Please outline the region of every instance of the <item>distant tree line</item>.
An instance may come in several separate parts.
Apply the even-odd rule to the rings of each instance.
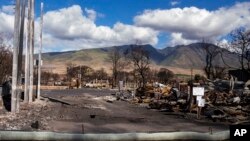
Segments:
[[[68,63],[70,64],[67,64],[67,69],[66,76],[67,81],[71,81],[71,79],[77,79],[81,78],[81,82],[82,81],[88,82],[95,79],[100,79],[98,80],[102,79],[105,80],[109,79],[108,74],[104,69],[105,68],[103,68],[96,70],[95,70],[88,66],[84,65],[77,65],[72,63]]]
[[[82,81],[88,82],[92,81],[96,79],[101,80],[109,80],[112,87],[118,87],[119,81],[123,81],[136,84],[137,87],[145,87],[147,83],[158,82],[166,84],[173,80],[174,76],[175,76],[173,72],[165,68],[160,68],[159,70],[150,68],[150,53],[143,48],[143,46],[138,45],[134,46],[130,46],[127,50],[123,51],[116,47],[112,48],[109,52],[108,56],[108,60],[111,64],[111,74],[108,74],[105,69],[102,68],[97,70],[85,65],[77,65],[69,62],[66,66],[67,71],[66,76],[67,81],[71,81],[73,79],[81,79],[81,83]]]
[[[50,72],[46,71],[42,71],[41,74],[42,78],[41,76],[41,84],[44,85],[48,85],[50,81],[51,82],[55,82],[60,80],[60,75],[57,73]],[[35,77],[35,81],[34,79],[35,85],[37,82],[37,77]],[[35,76],[37,76],[36,74]]]
[[[158,70],[156,69],[152,69],[150,65],[150,52],[149,52],[142,47],[144,46],[136,44],[138,45],[131,45],[128,49],[124,50],[121,49],[117,47],[113,47],[109,52],[108,57],[109,62],[112,64],[111,67],[112,73],[109,79],[111,83],[112,87],[118,87],[119,81],[123,81],[132,83],[136,84],[137,87],[145,87],[147,83],[157,82],[164,83],[169,83],[174,77],[174,73],[166,68],[162,68]]]

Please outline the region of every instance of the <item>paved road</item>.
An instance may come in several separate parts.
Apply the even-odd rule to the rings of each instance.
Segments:
[[[82,88],[80,89],[72,89],[56,90],[41,90],[41,95],[52,96],[62,96],[75,95],[79,95],[86,94],[86,93],[90,94],[94,96],[106,96],[112,94],[110,93],[115,93],[115,91],[114,90],[102,89],[86,88]]]
[[[82,127],[84,127],[84,133],[113,133],[136,132],[162,132],[185,131],[208,132],[210,128],[215,132],[229,129],[228,126],[223,124],[204,121],[198,121],[178,115],[170,115],[170,113],[147,109],[139,105],[133,104],[123,101],[115,101],[111,103],[108,102],[103,99],[106,96],[110,96],[111,93],[115,93],[114,91],[106,90],[91,89],[87,88],[81,88],[83,89],[65,90],[50,90],[42,91],[42,95],[45,95],[60,98],[64,100],[75,104],[72,106],[60,106],[56,107],[54,114],[61,118],[53,121],[49,124],[53,127],[52,131],[63,132],[82,132]],[[90,115],[96,115],[95,118],[90,118]]]

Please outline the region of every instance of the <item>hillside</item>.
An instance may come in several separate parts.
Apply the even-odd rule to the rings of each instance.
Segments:
[[[183,68],[192,68],[201,69],[205,66],[206,62],[206,51],[204,48],[204,44],[202,43],[196,43],[184,46],[168,47],[160,51],[164,54],[165,54],[165,58],[160,64],[164,66],[171,66]],[[221,52],[222,52],[222,56],[221,58],[221,54],[218,54],[215,58],[213,63],[217,66],[221,66],[221,67],[225,66],[222,59],[223,56],[223,58],[226,64],[230,64],[230,66],[235,67],[236,67],[238,63],[237,56],[228,51],[227,50],[211,44],[206,44],[209,45],[212,49],[216,49]]]
[[[159,50],[150,45],[143,45],[143,48],[150,53],[150,57],[151,63],[153,68],[168,67],[176,73],[189,73],[190,67],[197,70],[201,70],[205,67],[206,52],[203,47],[203,43],[196,43],[188,45],[185,46],[167,47],[163,49]],[[43,54],[44,62],[44,68],[49,68],[54,71],[60,73],[65,73],[67,64],[72,63],[79,65],[87,65],[95,69],[103,68],[110,72],[111,68],[111,64],[108,60],[108,53],[114,48],[119,48],[120,52],[124,52],[132,47],[138,47],[134,45],[125,45],[123,46],[109,47],[103,48],[89,49],[85,49],[77,51],[59,52],[45,53]],[[238,63],[235,55],[222,48],[218,49],[223,52],[223,57],[226,63],[236,67]],[[221,55],[217,55],[214,64],[220,66],[225,66],[221,58]],[[213,48],[219,48],[216,46],[212,45]]]

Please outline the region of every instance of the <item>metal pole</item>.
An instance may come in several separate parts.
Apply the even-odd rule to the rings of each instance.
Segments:
[[[25,23],[27,23],[26,28],[26,41],[25,56],[25,82],[24,97],[24,101],[26,104],[29,100],[29,83],[30,79],[29,76],[30,64],[28,63],[30,63],[29,59],[30,60],[29,58],[30,54],[29,49],[30,51],[29,47],[30,48],[29,44],[30,40],[30,32],[29,34],[30,28],[30,4],[28,1],[28,22]]]
[[[16,112],[16,106],[17,90],[17,79],[18,63],[18,49],[19,43],[20,21],[20,0],[16,0],[15,12],[15,16],[14,31],[14,35],[13,52],[13,60],[12,77],[12,87],[11,104],[11,112]]]
[[[38,69],[38,84],[37,95],[37,99],[40,100],[40,90],[41,76],[41,67],[42,63],[41,65],[42,61],[41,63],[42,58],[41,60],[42,50],[42,36],[43,22],[43,3],[41,3],[41,17],[40,21],[41,19],[40,24],[40,43],[39,54]]]
[[[30,42],[29,46],[30,44],[30,80],[29,95],[29,103],[33,101],[33,82],[34,62],[33,58],[34,50],[34,0],[30,0],[29,3],[30,1],[30,9],[31,17],[30,32],[29,30],[30,34],[30,38],[31,38]]]

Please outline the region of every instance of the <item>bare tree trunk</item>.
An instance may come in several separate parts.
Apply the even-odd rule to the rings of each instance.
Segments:
[[[120,71],[121,63],[120,65],[121,57],[120,53],[118,49],[119,48],[114,47],[116,48],[113,48],[109,54],[109,58],[112,63],[112,78],[113,76],[112,81],[112,88],[116,87],[118,84],[118,79],[117,81],[118,77],[118,71]]]
[[[16,0],[15,15],[14,31],[14,35],[13,52],[13,60],[12,77],[12,87],[11,104],[11,112],[16,112],[17,90],[17,83],[18,67],[18,57],[19,47],[20,25],[20,0]]]
[[[213,79],[213,75],[214,75],[213,71],[213,67],[212,62],[213,58],[212,54],[210,54],[209,59],[209,67],[208,65],[209,73],[209,79]]]
[[[240,61],[241,63],[241,69],[244,70],[245,70],[244,63],[244,57],[242,53]]]
[[[245,70],[244,65],[244,57],[245,49],[244,44],[243,42],[241,53],[240,60],[241,70]]]
[[[145,88],[145,84],[146,86],[145,82],[146,83],[145,77],[143,72],[141,71],[140,73],[142,81],[142,87]]]

